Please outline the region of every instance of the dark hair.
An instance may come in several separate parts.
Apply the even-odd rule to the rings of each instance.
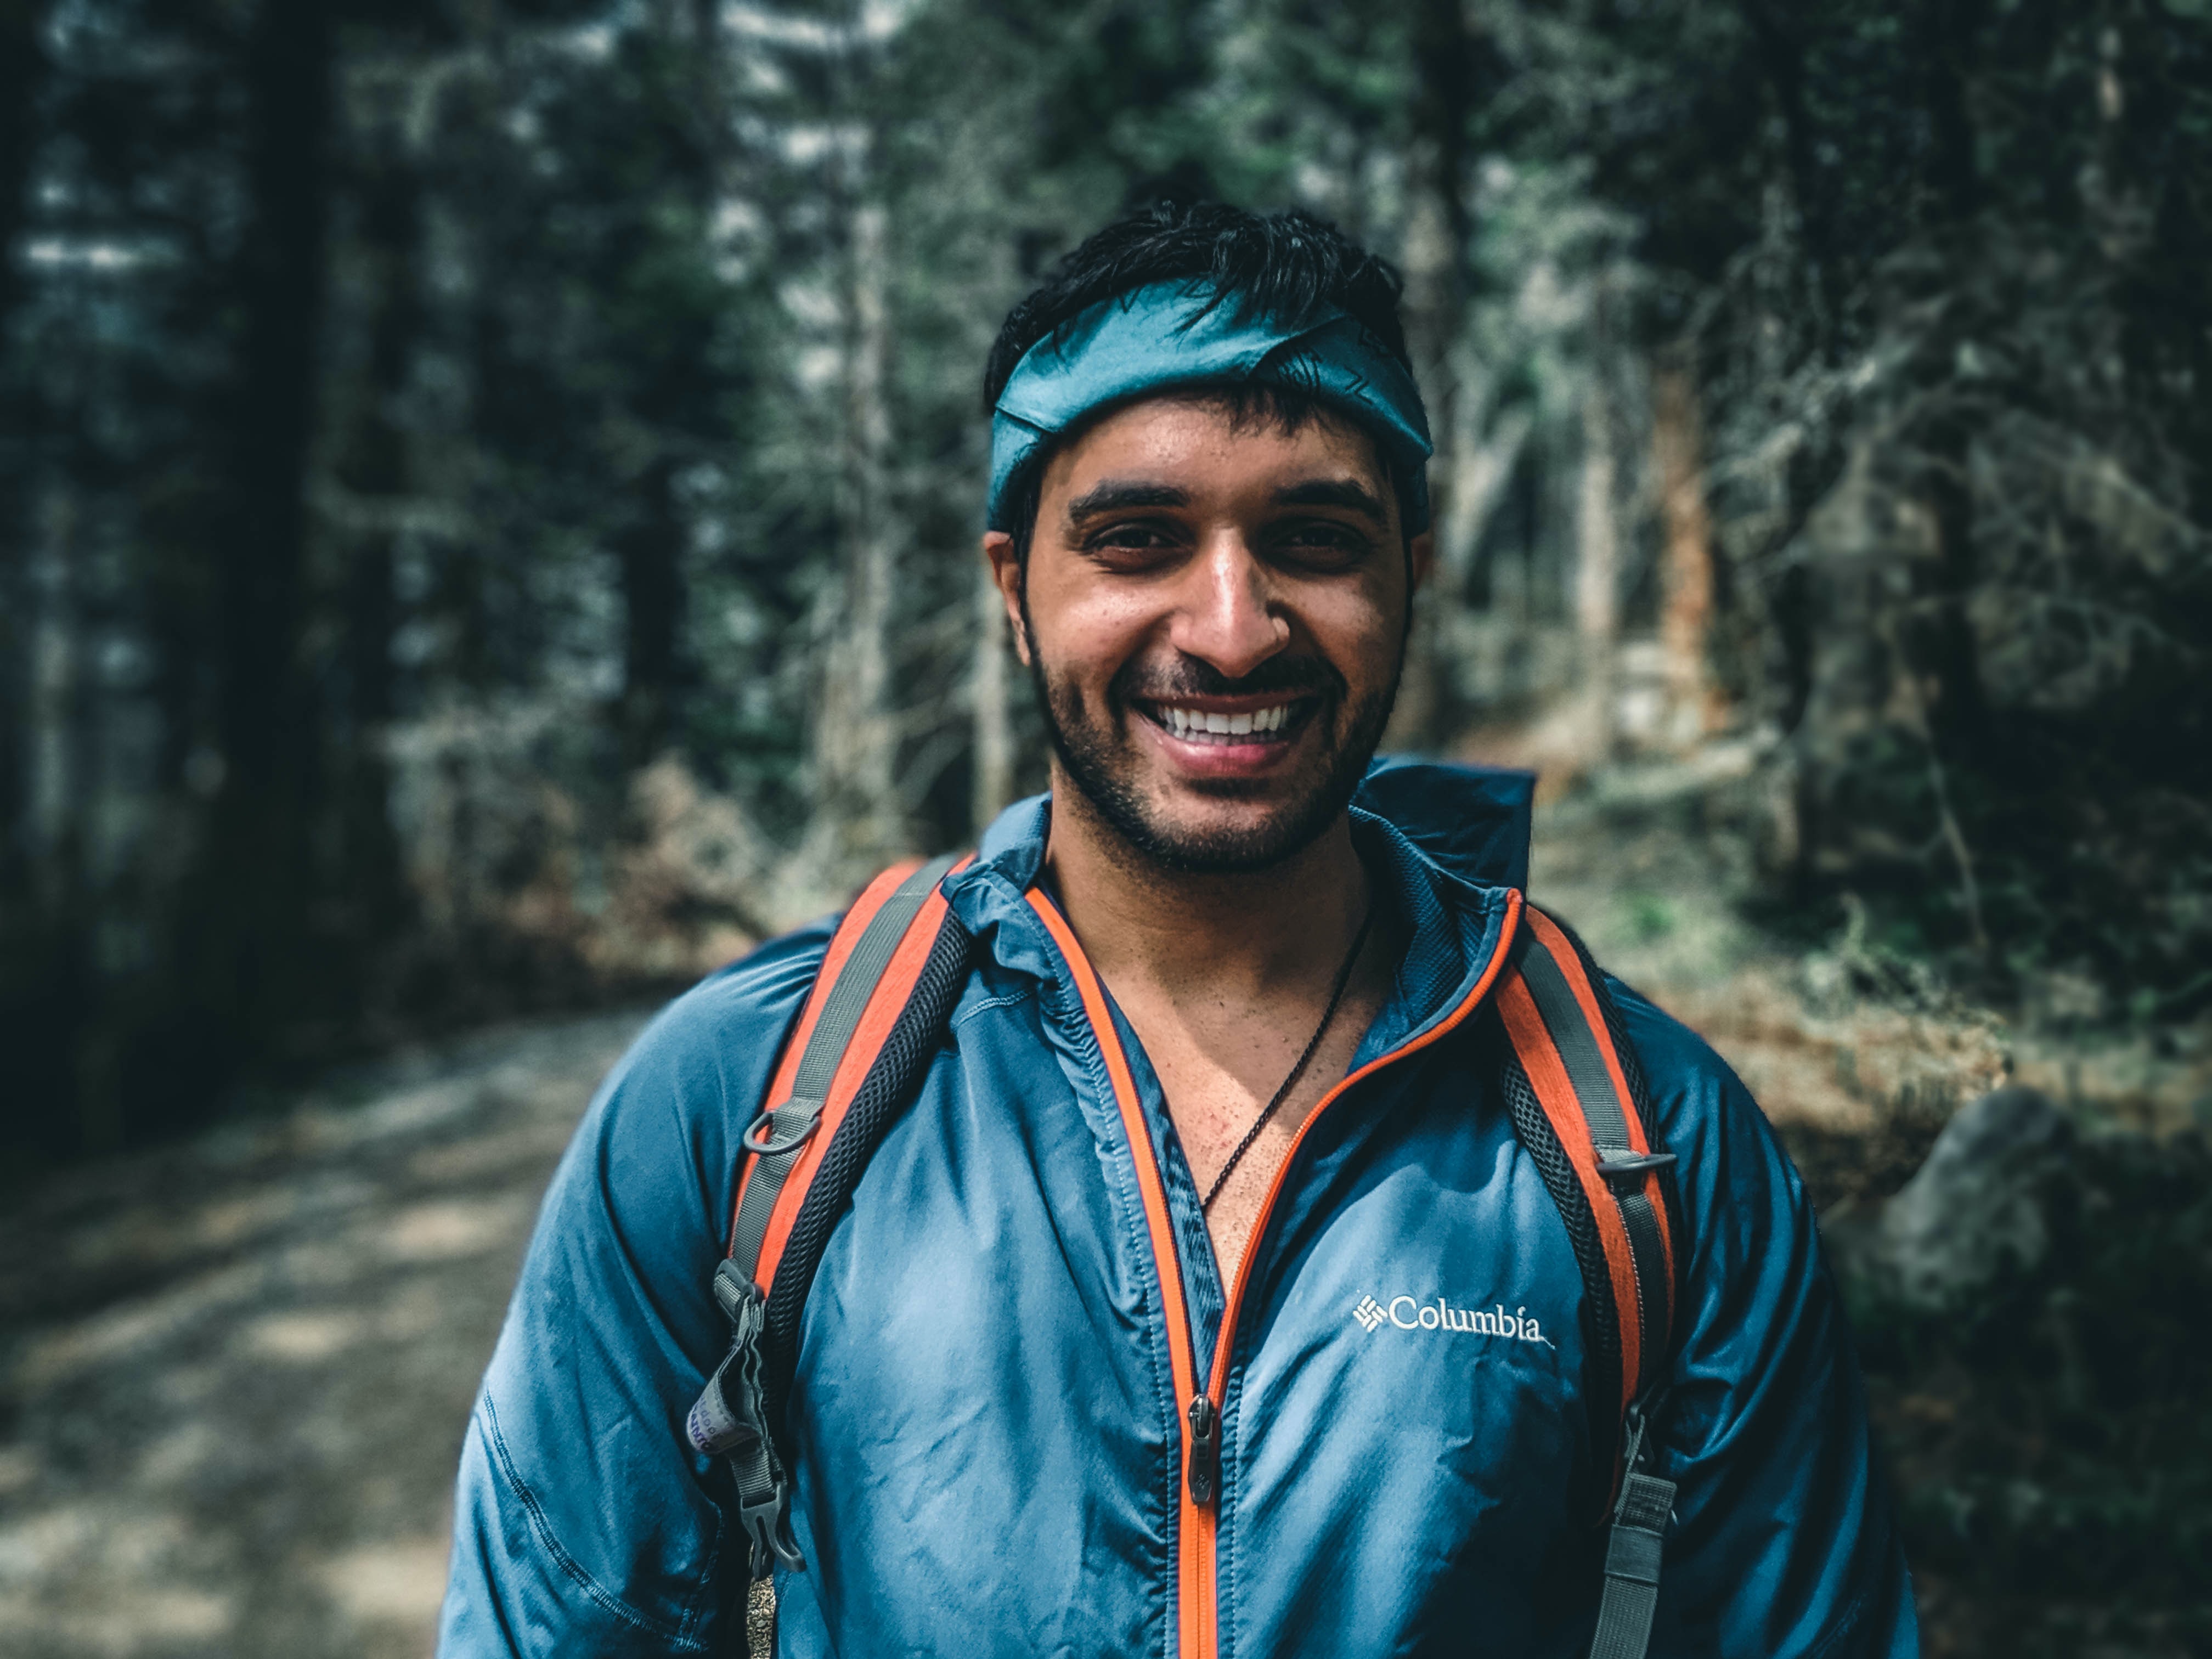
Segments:
[[[988,355],[983,384],[985,411],[990,412],[1022,357],[1030,348],[1097,303],[1157,283],[1200,276],[1212,279],[1220,303],[1235,307],[1239,316],[1266,315],[1294,327],[1322,321],[1331,307],[1349,314],[1411,371],[1399,306],[1403,283],[1395,267],[1357,244],[1327,221],[1297,208],[1266,216],[1220,203],[1162,201],[1104,227],[1060,261],[1038,288],[1010,312]],[[1034,531],[1044,463],[1071,432],[1041,447],[1015,483],[1012,520],[1017,556],[1024,564]],[[1235,397],[1238,415],[1256,414],[1294,429],[1322,407],[1290,387],[1255,387]],[[1403,516],[1410,482],[1384,457]]]

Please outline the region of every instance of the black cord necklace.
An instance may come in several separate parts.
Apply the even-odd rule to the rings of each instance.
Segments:
[[[1330,995],[1318,1025],[1286,1077],[1230,1155],[1202,1199],[1201,1212],[1209,1210],[1231,1173],[1285,1099],[1307,1067],[1332,1024],[1362,951],[1373,919],[1373,909],[1370,904],[1334,978]]]

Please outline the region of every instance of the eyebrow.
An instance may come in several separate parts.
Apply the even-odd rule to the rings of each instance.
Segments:
[[[1191,503],[1188,492],[1173,485],[1144,481],[1109,479],[1069,502],[1066,514],[1070,523],[1111,513],[1140,508],[1184,507]],[[1273,499],[1276,505],[1334,507],[1362,514],[1380,527],[1388,521],[1382,501],[1354,479],[1312,479],[1275,492]]]
[[[1069,502],[1066,512],[1070,524],[1105,514],[1137,508],[1178,507],[1189,505],[1189,493],[1179,488],[1158,483],[1109,479]]]
[[[1274,501],[1280,506],[1330,507],[1348,510],[1369,518],[1379,529],[1387,522],[1384,504],[1360,483],[1349,478],[1309,481],[1276,492]]]

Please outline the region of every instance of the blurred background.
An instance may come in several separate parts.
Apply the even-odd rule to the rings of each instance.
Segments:
[[[1390,745],[1540,770],[1534,893],[1742,1070],[1800,1159],[1847,1286],[1934,1653],[2212,1654],[2212,4],[2204,0],[890,0],[773,6],[705,0],[0,0],[0,1649],[19,1655],[423,1654],[441,1582],[453,1456],[540,1188],[592,1086],[658,997],[842,896],[894,854],[953,847],[1043,775],[1039,727],[975,552],[988,447],[979,374],[997,324],[1055,257],[1122,208],[1170,192],[1320,210],[1397,261],[1435,432],[1439,572],[1422,610]]]

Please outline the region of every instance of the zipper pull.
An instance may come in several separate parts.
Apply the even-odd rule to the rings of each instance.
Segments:
[[[1219,1413],[1208,1396],[1202,1394],[1191,1400],[1188,1414],[1192,1436],[1188,1468],[1188,1491],[1193,1502],[1201,1507],[1212,1504],[1217,1492],[1219,1449]]]

